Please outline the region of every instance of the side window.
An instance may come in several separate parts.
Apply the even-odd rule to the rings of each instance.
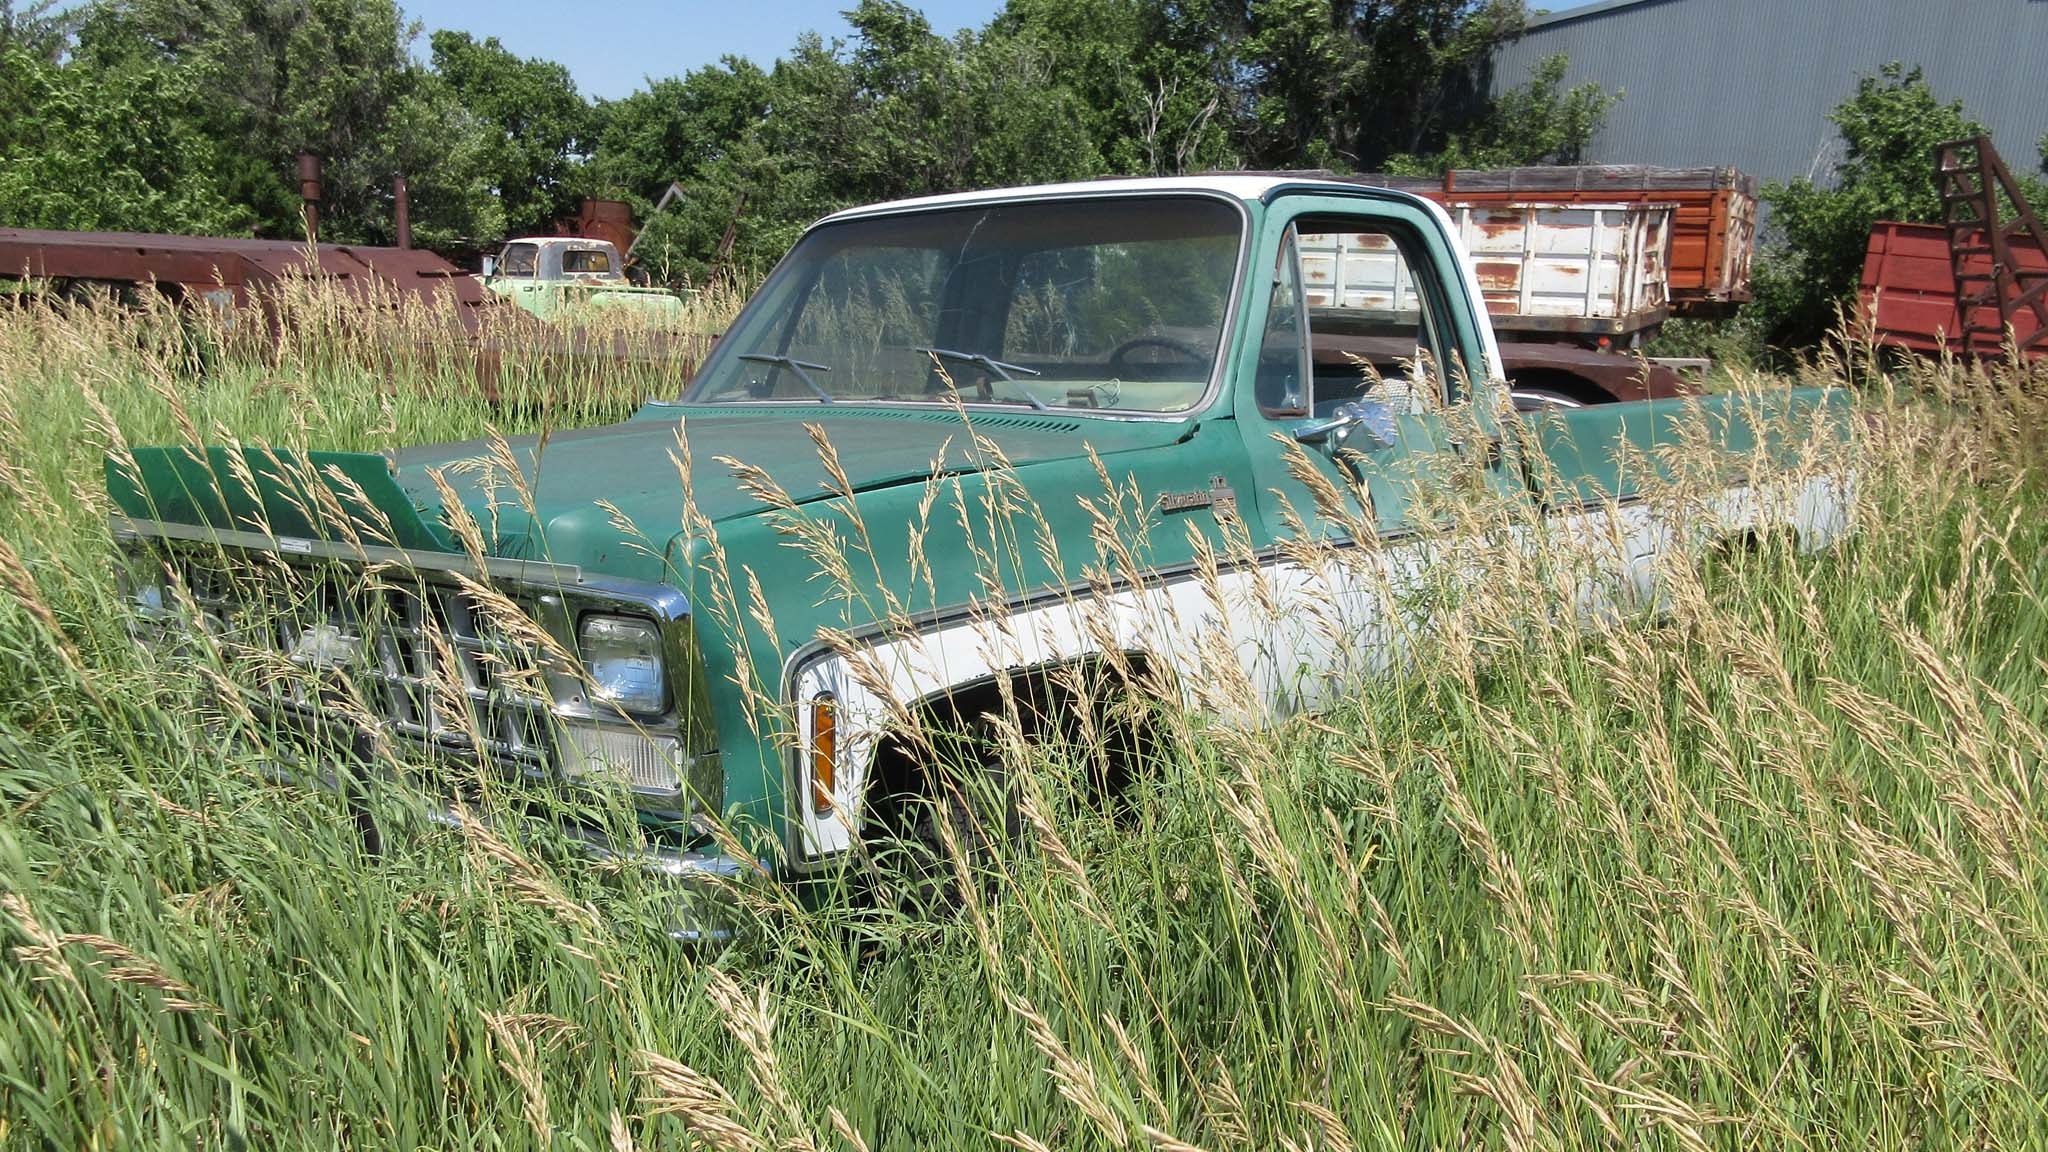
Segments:
[[[1295,231],[1291,227],[1283,240],[1273,276],[1273,290],[1259,349],[1254,391],[1261,411],[1273,417],[1296,417],[1309,415],[1313,404],[1300,258]]]
[[[1299,221],[1302,273],[1305,284],[1315,413],[1324,416],[1341,404],[1370,395],[1409,409],[1444,397],[1439,319],[1435,314],[1436,302],[1445,298],[1431,264],[1404,233],[1391,228],[1361,228],[1359,220],[1315,219]]]
[[[498,271],[499,275],[509,277],[533,277],[537,275],[538,249],[536,245],[515,243],[507,246],[503,251]]]

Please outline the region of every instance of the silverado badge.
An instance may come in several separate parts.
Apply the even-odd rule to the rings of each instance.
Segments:
[[[1160,493],[1157,506],[1162,515],[1202,508],[1212,508],[1215,515],[1220,518],[1234,517],[1236,513],[1236,496],[1223,476],[1217,475],[1211,478],[1208,488],[1189,491],[1172,491]]]

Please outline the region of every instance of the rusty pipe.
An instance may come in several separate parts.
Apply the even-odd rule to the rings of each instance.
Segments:
[[[397,247],[403,250],[412,248],[409,194],[407,179],[402,173],[394,176],[394,205],[396,240]]]
[[[301,196],[306,238],[309,243],[317,242],[320,203],[323,197],[323,189],[320,157],[310,152],[302,152],[297,159],[297,167]]]

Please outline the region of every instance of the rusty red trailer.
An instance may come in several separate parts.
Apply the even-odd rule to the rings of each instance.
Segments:
[[[1881,344],[1927,354],[1946,352],[1987,357],[2003,355],[2003,342],[1980,330],[1964,340],[1965,321],[1958,315],[1956,286],[1948,229],[1942,225],[1878,221],[1872,227],[1859,291],[1860,318]],[[2048,274],[2048,256],[2030,242],[2014,243],[2010,250],[2017,269]],[[2013,317],[2013,329],[2023,343],[2040,329],[2033,315],[2023,311]],[[1964,270],[1981,276],[1989,273],[1992,264],[1987,254],[1965,254]],[[2034,358],[2048,357],[2048,347],[2035,351]]]

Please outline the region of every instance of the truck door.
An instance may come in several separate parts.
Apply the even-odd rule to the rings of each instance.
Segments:
[[[1450,239],[1423,208],[1402,201],[1331,196],[1283,196],[1277,201],[1254,265],[1253,296],[1265,291],[1236,366],[1236,412],[1257,483],[1257,510],[1267,538],[1279,541],[1305,530],[1313,537],[1343,543],[1366,533],[1382,540],[1411,532],[1424,512],[1417,494],[1452,485],[1476,485],[1521,500],[1524,488],[1491,398],[1479,321]],[[1483,402],[1464,403],[1477,388]],[[1333,489],[1346,499],[1332,508]]]

